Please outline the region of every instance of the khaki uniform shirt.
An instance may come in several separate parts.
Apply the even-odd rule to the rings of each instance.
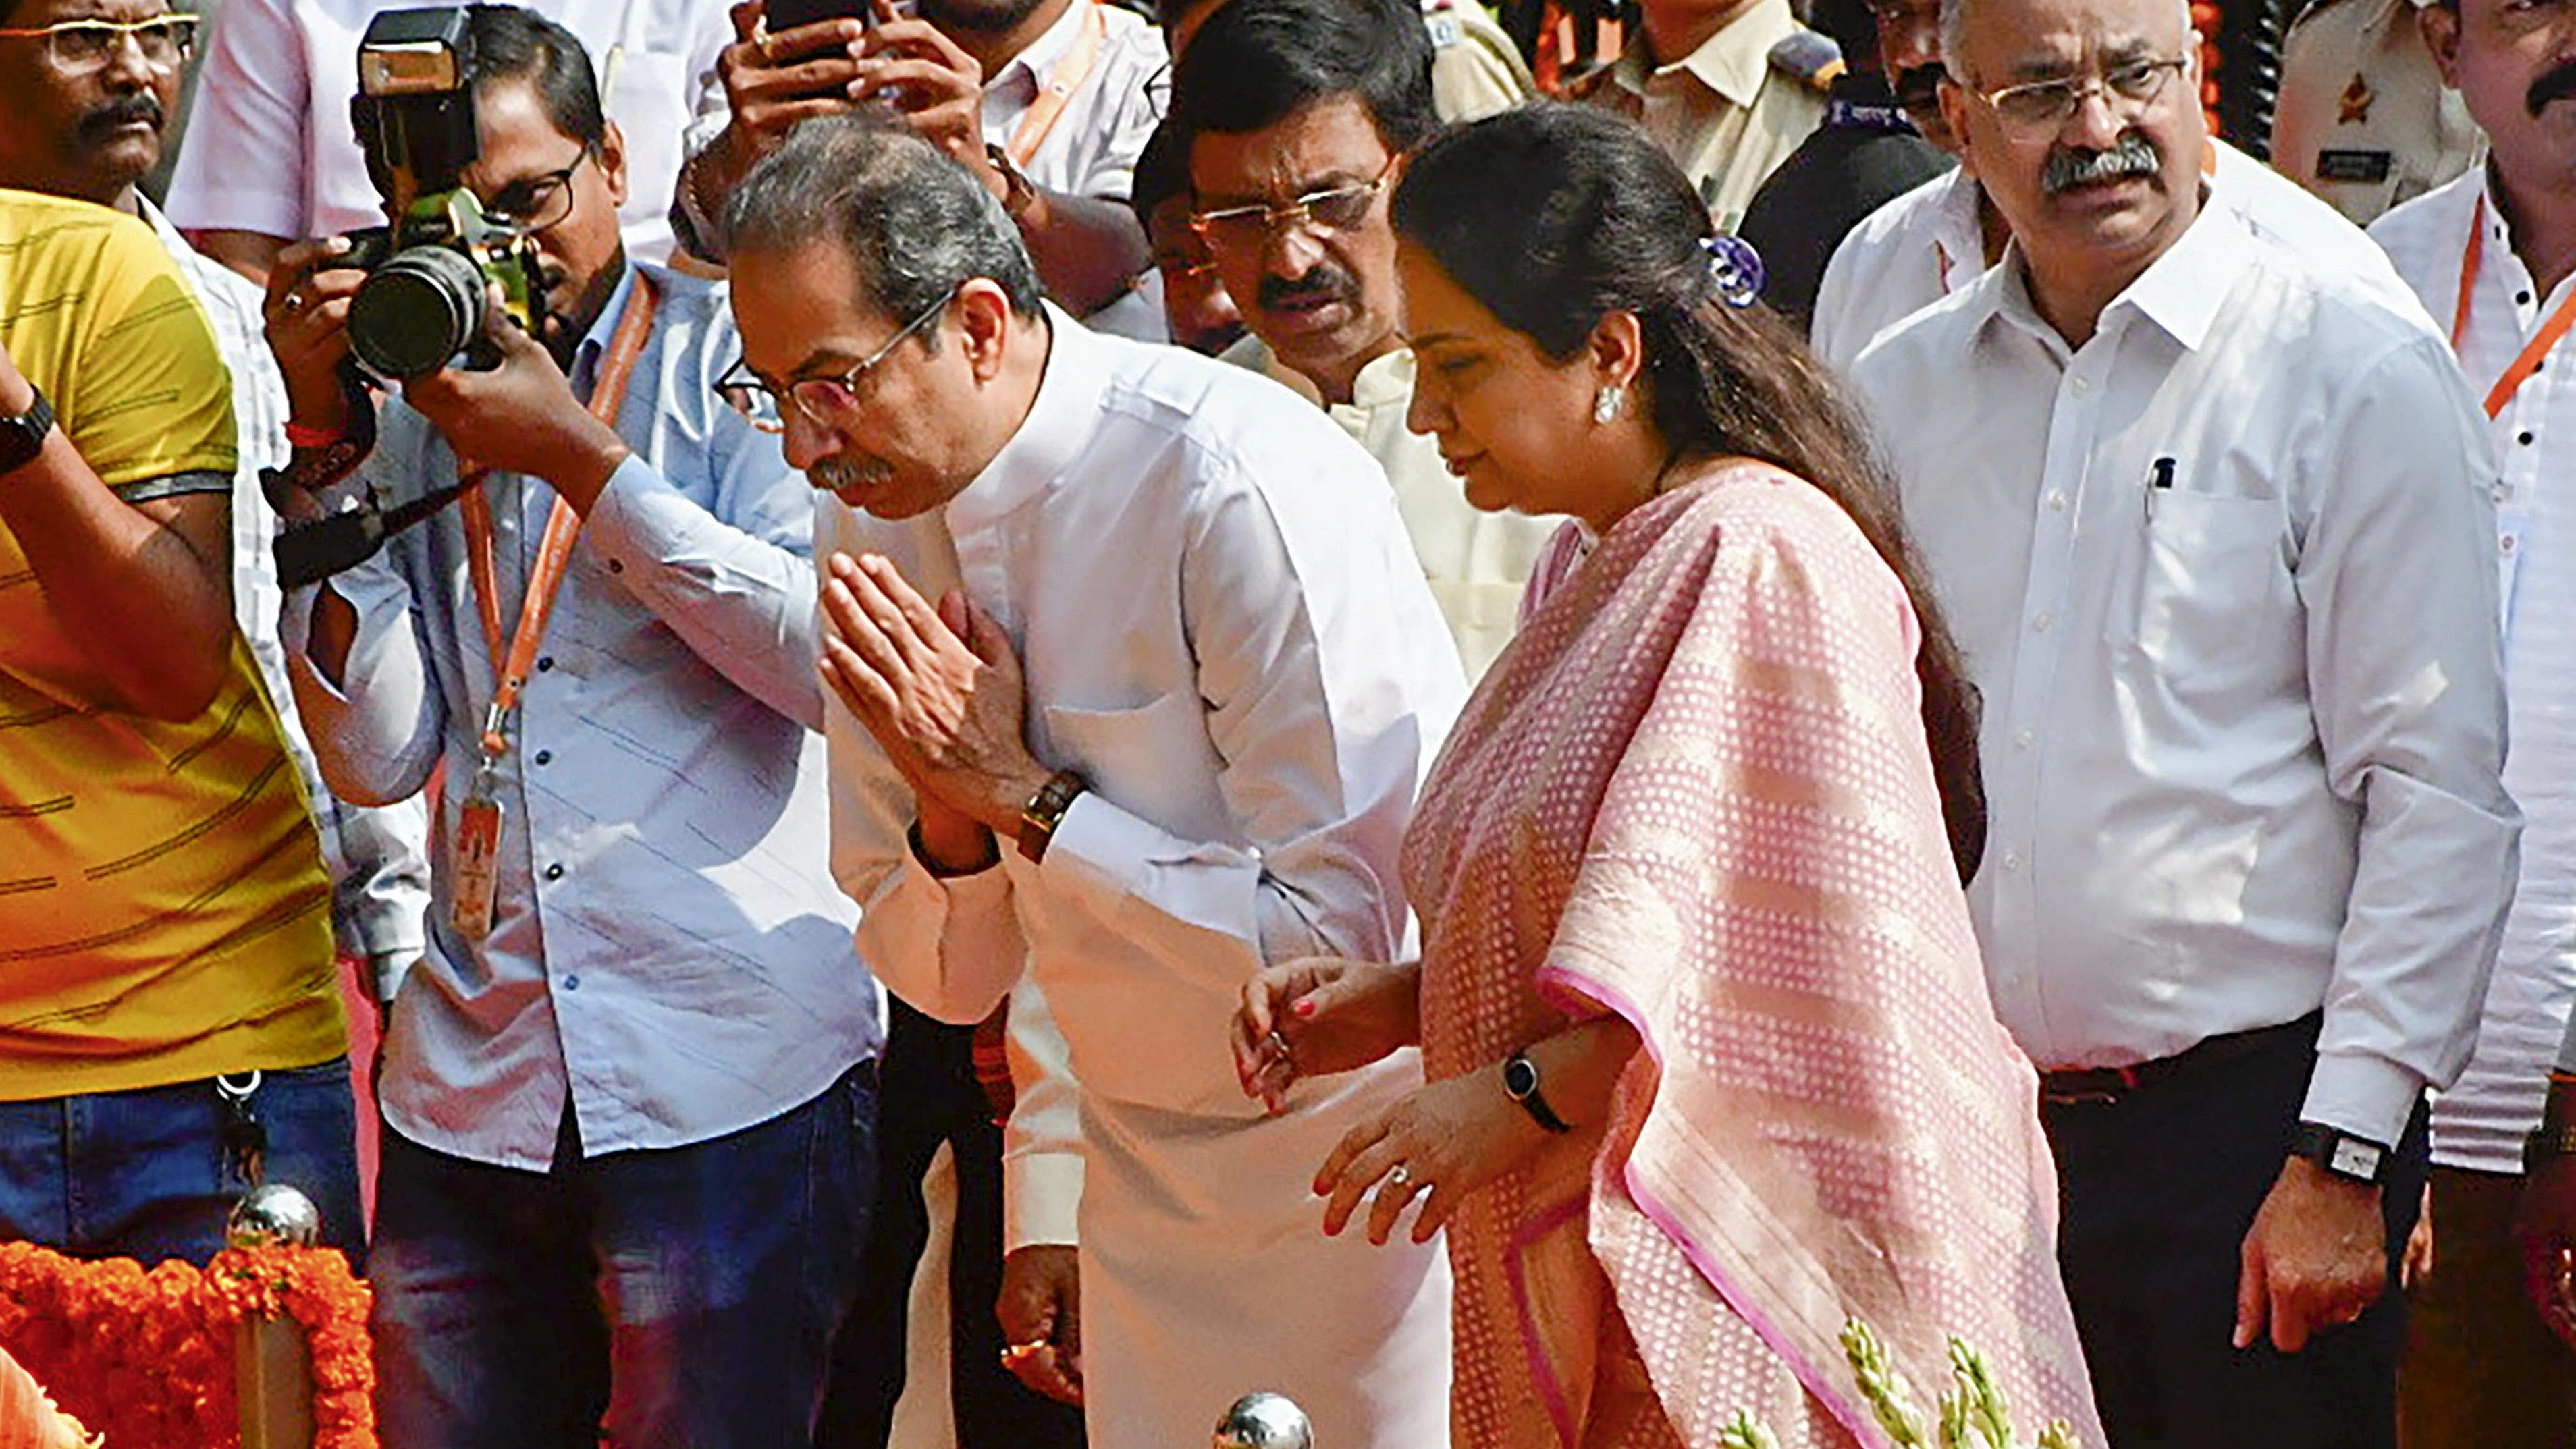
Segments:
[[[2322,0],[2299,17],[2285,39],[2282,81],[2270,153],[2273,165],[2361,225],[2386,211],[2467,171],[2483,152],[2483,138],[2456,92],[2447,89],[2419,30],[2412,0]]]
[[[1589,98],[1637,121],[1691,178],[1721,230],[1733,231],[1760,185],[1822,122],[1830,75],[1809,79],[1790,73],[1772,61],[1774,48],[1802,32],[1787,0],[1762,0],[1685,58],[1659,66],[1650,60],[1642,27],[1632,34],[1620,58],[1606,71],[1607,81],[1590,90]]]
[[[1463,124],[1514,108],[1536,97],[1536,86],[1529,69],[1510,37],[1486,10],[1482,0],[1421,0],[1421,12],[1434,49],[1433,82],[1435,112],[1443,123]]]

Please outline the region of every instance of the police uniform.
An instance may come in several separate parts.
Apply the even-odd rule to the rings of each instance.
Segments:
[[[1806,327],[1828,259],[1852,228],[1882,205],[1954,167],[1955,158],[1924,140],[1896,103],[1883,75],[1848,71],[1833,81],[1825,120],[1763,184],[1749,206],[1738,231],[1762,256],[1767,274],[1762,298],[1800,329]]]
[[[1421,0],[1420,9],[1434,51],[1433,82],[1435,112],[1443,123],[1463,124],[1508,110],[1534,98],[1537,88],[1527,65],[1514,43],[1478,0]]]
[[[2285,39],[2282,78],[2271,148],[2272,164],[2359,224],[2367,224],[2385,211],[2462,174],[2483,154],[2483,138],[2457,93],[2447,88],[2419,29],[2413,0],[2317,0],[2296,20]]]
[[[1642,26],[1631,34],[1621,56],[1580,90],[1583,97],[1636,120],[1690,177],[1720,228],[1733,232],[1762,182],[1823,122],[1829,86],[1842,65],[1833,42],[1796,21],[1788,0],[1760,1],[1681,60],[1658,65],[1650,59]]]

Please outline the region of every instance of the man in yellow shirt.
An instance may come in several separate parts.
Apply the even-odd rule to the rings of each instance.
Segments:
[[[152,232],[136,220],[85,202],[0,190],[0,1164],[0,1238],[27,1238],[84,1254],[204,1258],[220,1245],[229,1203],[261,1177],[301,1188],[323,1208],[327,1240],[354,1250],[360,1240],[351,1098],[330,933],[330,895],[298,777],[230,606],[229,500],[235,449],[229,382],[205,318]],[[55,31],[0,39],[0,49],[37,45],[52,65],[99,37]]]

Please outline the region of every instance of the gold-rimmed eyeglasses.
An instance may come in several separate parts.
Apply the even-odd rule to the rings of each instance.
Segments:
[[[824,377],[799,379],[774,385],[756,376],[739,360],[716,380],[715,390],[759,431],[775,434],[786,431],[786,406],[790,404],[809,421],[827,427],[836,416],[845,416],[858,408],[857,387],[861,379],[888,359],[906,341],[943,314],[961,289],[953,288],[903,326],[887,342],[842,373]]]
[[[2027,136],[2053,132],[2075,115],[2087,97],[2099,94],[2112,109],[2132,117],[2154,103],[2170,79],[2187,68],[2188,58],[2139,58],[2116,63],[2095,72],[2011,86],[1991,91],[1971,92],[1997,115],[2007,128]]]
[[[1386,188],[1399,158],[1393,156],[1371,181],[1326,188],[1303,194],[1284,204],[1258,202],[1199,212],[1190,217],[1190,226],[1210,248],[1244,252],[1264,246],[1272,236],[1292,227],[1338,232],[1353,230],[1365,222],[1379,194]]]
[[[170,14],[137,21],[94,19],[67,20],[39,28],[0,29],[0,38],[43,40],[51,67],[67,76],[85,75],[103,69],[119,55],[129,36],[139,48],[148,66],[164,74],[178,71],[194,44],[201,17],[194,14]]]

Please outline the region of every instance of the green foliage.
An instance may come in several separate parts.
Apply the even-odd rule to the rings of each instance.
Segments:
[[[2082,1449],[2068,1424],[2055,1420],[2041,1430],[2034,1446],[2013,1440],[2009,1407],[1988,1363],[1980,1352],[1955,1336],[1946,1341],[1953,1385],[1937,1399],[1937,1438],[1929,1436],[1911,1384],[1895,1366],[1884,1345],[1868,1325],[1855,1318],[1847,1323],[1840,1338],[1857,1381],[1877,1420],[1898,1449]],[[1719,1434],[1719,1449],[1778,1449],[1773,1435],[1741,1411]]]

